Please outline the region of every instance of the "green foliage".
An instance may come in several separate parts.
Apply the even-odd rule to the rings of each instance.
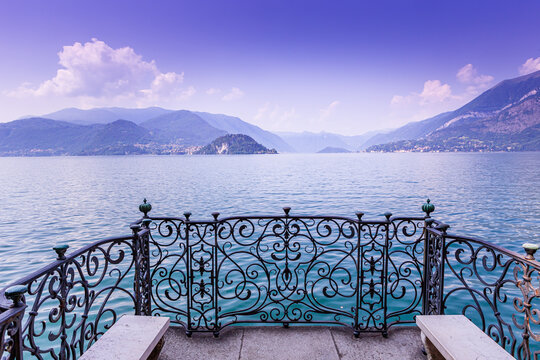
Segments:
[[[217,154],[278,154],[274,148],[270,150],[258,143],[252,138],[246,135],[240,134],[230,134],[223,136],[216,139],[211,143],[198,150],[195,154],[202,154],[206,155]]]

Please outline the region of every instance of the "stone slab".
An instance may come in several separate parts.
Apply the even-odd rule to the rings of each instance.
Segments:
[[[165,343],[159,358],[161,360],[194,359],[199,359],[210,360],[214,359],[225,360],[237,360],[240,354],[243,332],[243,328],[228,328],[222,331],[219,338],[214,338],[211,333],[194,333],[191,338],[187,337],[183,328],[175,327],[171,327],[165,335]]]
[[[239,360],[314,360],[318,359],[333,360],[339,360],[339,356],[332,338],[329,328],[321,327],[298,327],[292,326],[289,328],[277,327],[245,328],[243,343]]]
[[[424,315],[416,317],[416,323],[422,332],[447,360],[478,359],[478,360],[489,359],[514,359],[514,358],[466,317],[462,315]]]
[[[399,359],[401,360],[426,359],[422,352],[422,344],[420,336],[420,330],[416,327],[394,327],[389,330],[388,338],[384,338],[380,333],[361,333],[358,339],[354,337],[351,330],[343,328],[332,328],[331,332],[337,347],[340,359],[347,360],[378,360]]]
[[[164,335],[169,326],[169,318],[165,317],[138,316],[132,315],[124,315],[80,357],[80,360],[97,360],[101,359],[116,360],[146,360],[159,341]]]

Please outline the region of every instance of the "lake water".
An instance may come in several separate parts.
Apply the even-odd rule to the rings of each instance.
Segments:
[[[130,234],[129,223],[139,217],[138,206],[145,196],[153,204],[153,216],[180,216],[185,210],[193,213],[192,219],[209,219],[211,212],[218,211],[224,216],[243,214],[281,214],[283,205],[292,207],[292,214],[343,215],[353,217],[357,210],[365,212],[364,218],[372,219],[387,211],[397,215],[422,215],[420,208],[428,196],[436,206],[434,217],[451,225],[451,232],[481,237],[519,252],[523,242],[540,242],[540,153],[426,153],[360,154],[308,154],[237,156],[159,156],[0,158],[0,245],[0,287],[55,259],[51,246],[65,242],[73,249],[103,237]]]

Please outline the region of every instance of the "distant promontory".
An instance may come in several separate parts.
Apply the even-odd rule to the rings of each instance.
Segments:
[[[209,144],[194,152],[197,155],[211,155],[215,154],[222,155],[245,154],[277,154],[276,149],[269,149],[258,143],[254,139],[249,136],[241,134],[227,134],[216,139]]]
[[[344,148],[338,147],[334,147],[328,146],[317,152],[318,153],[349,153],[352,152]]]

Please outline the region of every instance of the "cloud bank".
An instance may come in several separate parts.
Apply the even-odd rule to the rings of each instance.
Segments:
[[[231,101],[239,99],[243,97],[244,96],[244,92],[239,89],[240,88],[234,87],[228,93],[223,96],[222,100],[227,101]]]
[[[525,63],[520,66],[519,71],[520,75],[524,75],[535,72],[540,70],[540,57],[536,57],[538,58],[531,58],[527,59]]]
[[[424,84],[422,92],[418,93],[414,92],[406,96],[400,95],[394,95],[391,101],[391,105],[397,106],[398,105],[403,105],[414,104],[422,106],[437,103],[441,103],[453,97],[450,85],[444,84],[439,80],[427,80]]]
[[[69,46],[65,46],[58,54],[60,67],[54,77],[43,82],[38,86],[34,88],[25,83],[9,94],[13,96],[48,96],[52,95],[70,97],[105,98],[145,98],[152,99],[166,97],[186,98],[194,94],[194,88],[182,89],[181,85],[184,79],[184,73],[169,72],[165,73],[160,71],[154,61],[146,61],[130,47],[125,47],[114,49],[104,42],[94,38],[90,42],[82,43],[77,42]]]
[[[479,75],[477,69],[471,64],[467,64],[458,71],[456,75],[457,79],[462,83],[467,85],[467,92],[474,95],[478,94],[482,91],[486,89],[493,83],[494,77],[489,75]]]

